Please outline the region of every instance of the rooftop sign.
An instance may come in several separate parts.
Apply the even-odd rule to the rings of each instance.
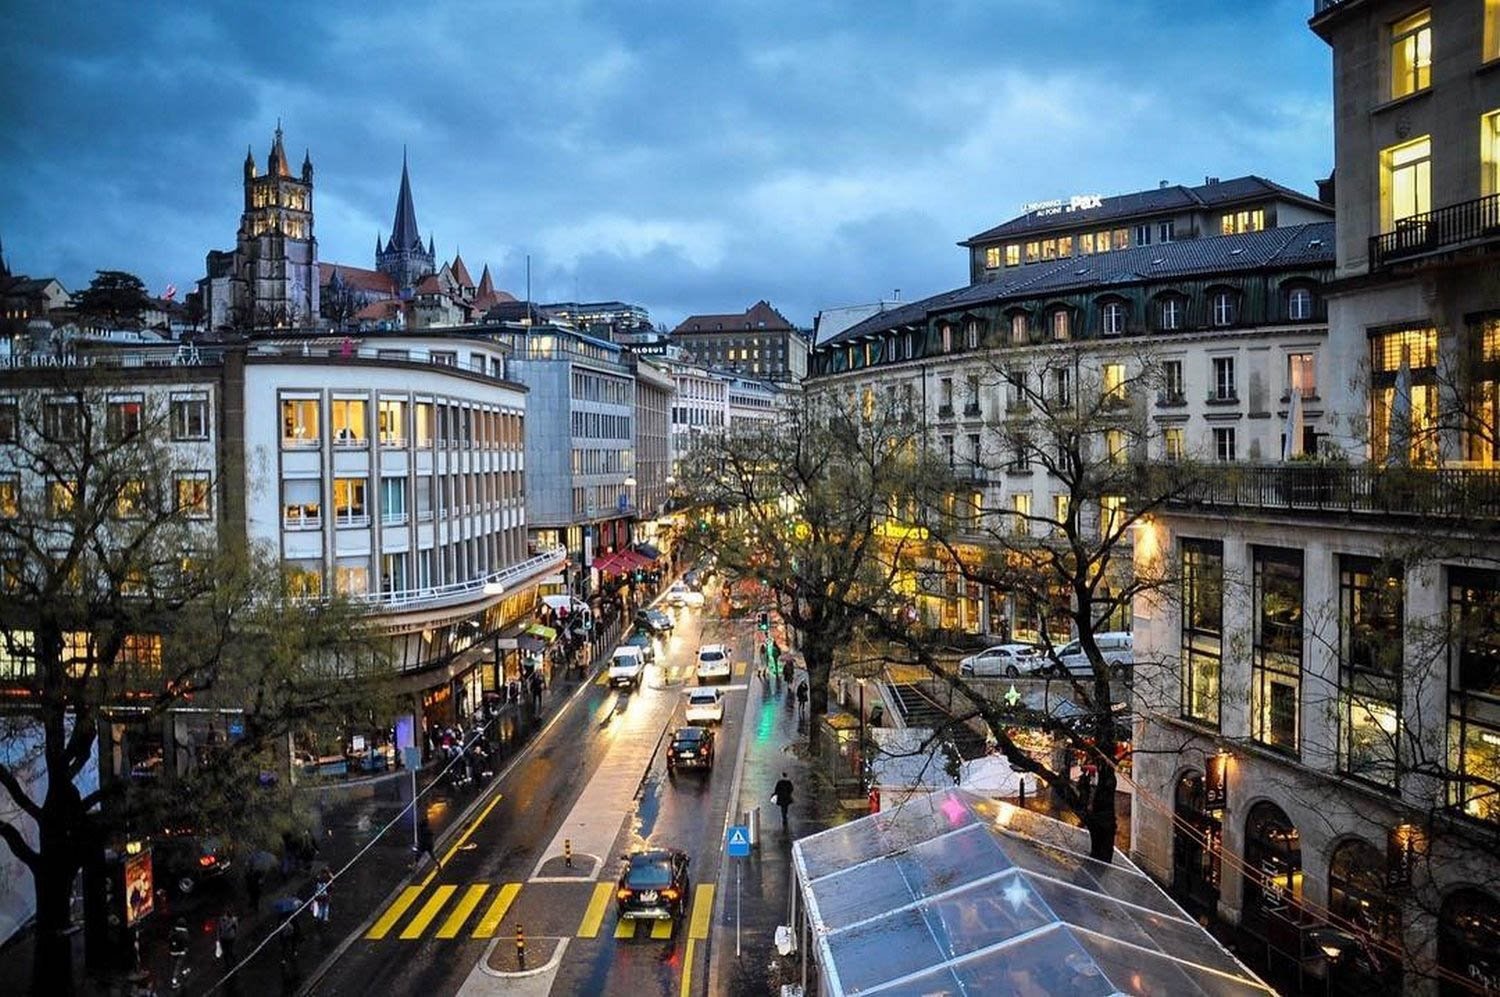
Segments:
[[[1102,196],[1095,194],[1074,195],[1067,199],[1056,199],[1024,203],[1021,207],[1023,213],[1034,214],[1039,217],[1102,207]]]

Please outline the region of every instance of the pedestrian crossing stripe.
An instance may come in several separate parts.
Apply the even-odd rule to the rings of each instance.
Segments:
[[[614,884],[605,882],[595,884],[592,898],[576,933],[579,938],[592,938],[597,936],[604,917],[607,905],[614,890]]]
[[[423,886],[411,885],[406,887],[386,911],[367,932],[364,937],[370,940],[378,940],[384,938],[395,924],[423,891]]]
[[[494,935],[508,910],[521,888],[520,883],[506,883],[502,887],[498,895],[472,933],[473,938],[487,938]]]
[[[456,937],[469,916],[478,905],[489,888],[488,884],[474,884],[469,886],[463,897],[437,932],[436,938],[452,938]]]
[[[733,663],[733,675],[737,678],[746,678],[748,667],[748,661],[740,660]]]
[[[698,884],[695,889],[690,918],[689,939],[707,939],[711,922],[713,898],[715,889],[714,884]]]
[[[667,919],[653,919],[650,923],[649,938],[656,940],[665,940],[671,938],[674,925],[674,921]],[[641,921],[634,919],[619,919],[613,936],[618,940],[633,939],[637,933],[637,926]]]
[[[413,940],[419,938],[427,926],[443,907],[449,898],[456,890],[456,885],[445,884],[437,887],[418,913],[407,924],[399,936],[402,940]]]

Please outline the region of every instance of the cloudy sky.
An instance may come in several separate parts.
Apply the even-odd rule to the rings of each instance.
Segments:
[[[1312,0],[924,0],[906,3],[757,0],[369,4],[326,1],[313,4],[11,0],[0,46],[0,183],[0,237],[11,269],[84,287],[95,269],[131,269],[154,291],[191,288],[210,249],[232,247],[242,202],[241,165],[248,144],[262,167],[278,117],[294,167],[312,150],[319,258],[372,267],[375,237],[390,230],[404,144],[409,150],[418,221],[446,260],[458,249],[476,276],[488,261],[498,285],[522,296],[529,253],[536,301],[620,299],[641,304],[669,325],[694,312],[737,312],[763,297],[800,325],[825,307],[934,293],[966,282],[966,258],[954,243],[1017,214],[1021,202],[1084,193],[1112,193],[1254,172],[1307,192],[1331,169],[1330,52],[1305,26]]]

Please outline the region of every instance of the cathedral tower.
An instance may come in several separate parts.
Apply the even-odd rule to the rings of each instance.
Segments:
[[[409,297],[409,292],[422,278],[436,271],[434,247],[431,242],[424,248],[418,229],[410,184],[406,155],[403,150],[403,166],[394,219],[390,236],[382,250],[377,239],[376,269],[390,276],[405,297]]]
[[[264,173],[257,175],[253,154],[248,152],[244,167],[244,205],[232,267],[233,324],[242,328],[309,328],[316,323],[319,313],[319,287],[316,239],[313,230],[313,173],[310,155],[305,157],[300,176],[293,175],[284,150],[282,131],[278,123]]]

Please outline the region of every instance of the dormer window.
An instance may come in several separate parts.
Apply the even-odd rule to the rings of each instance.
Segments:
[[[1169,295],[1160,299],[1158,303],[1158,320],[1159,328],[1164,331],[1174,331],[1182,328],[1185,309],[1183,299],[1176,295]]]
[[[979,335],[980,328],[978,320],[971,320],[966,323],[965,332],[965,344],[967,349],[974,350],[978,348],[980,336]]]
[[[1023,313],[1016,313],[1011,316],[1010,322],[1011,334],[1011,341],[1013,345],[1027,345],[1029,341],[1029,334],[1027,316]]]
[[[1103,303],[1101,313],[1101,327],[1104,335],[1120,335],[1125,332],[1128,310],[1124,302],[1114,301]]]
[[[1211,300],[1211,310],[1212,324],[1217,327],[1223,327],[1232,325],[1238,320],[1237,297],[1232,291],[1221,290],[1213,293]]]
[[[1051,331],[1053,342],[1067,342],[1071,337],[1071,318],[1069,310],[1065,308],[1058,308],[1051,313]]]
[[[1312,289],[1305,287],[1293,287],[1287,293],[1287,318],[1291,321],[1307,321],[1312,319],[1314,302]]]
[[[941,349],[943,353],[948,353],[952,351],[952,327],[946,324],[941,327]]]

